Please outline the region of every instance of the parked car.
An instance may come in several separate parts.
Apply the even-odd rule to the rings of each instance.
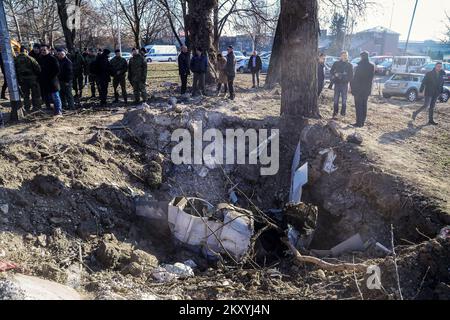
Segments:
[[[149,45],[144,47],[148,52],[145,56],[147,62],[168,62],[177,61],[178,57],[178,53],[177,49],[175,45]]]
[[[375,70],[376,74],[387,76],[391,75],[392,71],[392,67],[393,61],[392,59],[389,59],[385,60],[381,63],[377,65]]]
[[[444,86],[444,91],[441,96],[440,99],[441,102],[445,103],[449,101],[450,93],[450,86]]]
[[[393,58],[392,72],[397,73],[418,73],[421,67],[426,64],[431,63],[431,58],[427,56],[397,56]]]
[[[269,58],[270,60],[271,52],[271,51],[267,52],[262,52],[260,55],[260,56],[262,59],[265,58]]]
[[[251,71],[248,69],[248,65],[250,57],[249,57],[247,58],[246,58],[237,63],[236,67],[236,71],[240,73],[248,73]],[[268,71],[269,66],[270,62],[270,55],[268,56],[263,57],[265,58],[261,58],[262,66],[261,74],[262,73],[267,73]]]
[[[384,98],[389,98],[393,96],[402,96],[406,97],[408,101],[413,102],[417,101],[420,95],[420,88],[424,75],[420,74],[404,73],[395,73],[389,80],[385,82],[382,93]]]
[[[234,50],[234,54],[237,62],[239,63],[242,60],[247,58],[249,57],[247,57],[240,51]],[[225,58],[226,57],[228,53],[227,51],[223,51],[222,54]]]
[[[352,64],[354,68],[356,68],[361,59],[362,58],[358,57],[356,58],[352,60],[351,59],[351,64]],[[374,63],[373,59],[370,57],[369,56],[369,61],[373,63]]]
[[[122,52],[122,57],[126,59],[127,61],[127,62],[131,59],[132,55],[130,52]],[[108,59],[111,60],[115,57],[115,53],[111,53]]]
[[[425,74],[430,71],[434,69],[436,62],[432,62],[424,65],[420,68],[419,73]],[[445,82],[446,82],[450,83],[450,63],[443,62],[443,70],[445,71],[446,75],[446,77]]]

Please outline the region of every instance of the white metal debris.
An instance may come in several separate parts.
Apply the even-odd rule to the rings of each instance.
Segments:
[[[231,205],[223,204],[218,205],[217,211],[213,205],[203,199],[195,198],[181,198],[176,198],[169,203],[168,216],[169,227],[174,237],[178,240],[187,245],[201,248],[205,253],[228,253],[235,258],[240,260],[250,248],[250,241],[254,231],[253,219],[250,211],[235,207]],[[190,213],[185,211],[189,209]]]
[[[326,154],[326,158],[324,162],[323,169],[326,173],[330,174],[334,172],[338,169],[334,164],[335,158],[336,160],[336,155],[333,149],[331,148],[327,149],[325,149],[319,152],[319,154],[323,155]]]

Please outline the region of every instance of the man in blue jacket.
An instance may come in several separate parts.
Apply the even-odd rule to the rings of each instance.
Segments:
[[[424,110],[429,107],[429,125],[437,125],[433,118],[434,118],[434,110],[438,99],[443,91],[445,73],[442,69],[442,62],[437,62],[434,69],[426,74],[422,82],[420,90],[422,94],[425,90],[425,100],[423,106],[413,113],[412,117],[414,121],[415,121],[418,114]]]
[[[193,73],[193,87],[192,96],[196,96],[199,94],[199,90],[202,95],[206,95],[205,86],[206,73],[208,69],[208,59],[201,48],[197,48],[196,52],[191,60],[190,64],[190,68]]]

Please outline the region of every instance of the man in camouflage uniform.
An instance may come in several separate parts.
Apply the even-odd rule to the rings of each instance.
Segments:
[[[76,49],[75,54],[71,55],[70,60],[72,61],[74,77],[73,82],[73,88],[75,92],[75,99],[76,99],[78,103],[82,96],[82,93],[84,85],[84,81],[83,76],[85,65],[85,61],[83,57],[80,52]]]
[[[27,51],[25,47],[21,47],[19,55],[15,57],[15,63],[16,73],[18,81],[23,97],[25,110],[29,113],[31,109],[30,100],[30,93],[31,95],[31,99],[34,110],[41,108],[41,93],[39,84],[38,77],[41,71],[41,68],[38,62],[33,58],[29,56]]]
[[[126,75],[128,68],[128,64],[126,60],[121,55],[121,50],[115,50],[115,56],[110,62],[112,67],[113,73],[113,86],[115,98],[114,102],[116,103],[119,102],[119,94],[117,90],[119,85],[120,85],[124,102],[127,103],[126,80]]]
[[[91,98],[95,98],[96,94],[96,76],[91,71],[91,64],[95,61],[97,56],[93,49],[90,49],[88,55],[85,60],[85,73],[88,77],[91,89]]]
[[[135,104],[139,104],[141,95],[144,102],[147,100],[146,84],[147,72],[147,63],[144,57],[139,53],[139,49],[133,48],[133,57],[130,59],[128,67],[128,78],[133,88],[135,100]]]

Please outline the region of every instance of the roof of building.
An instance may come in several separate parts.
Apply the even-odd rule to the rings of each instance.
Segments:
[[[399,34],[397,35],[401,34],[392,30],[381,26],[377,26],[377,27],[372,28],[358,32],[359,33],[382,33],[395,34]]]

